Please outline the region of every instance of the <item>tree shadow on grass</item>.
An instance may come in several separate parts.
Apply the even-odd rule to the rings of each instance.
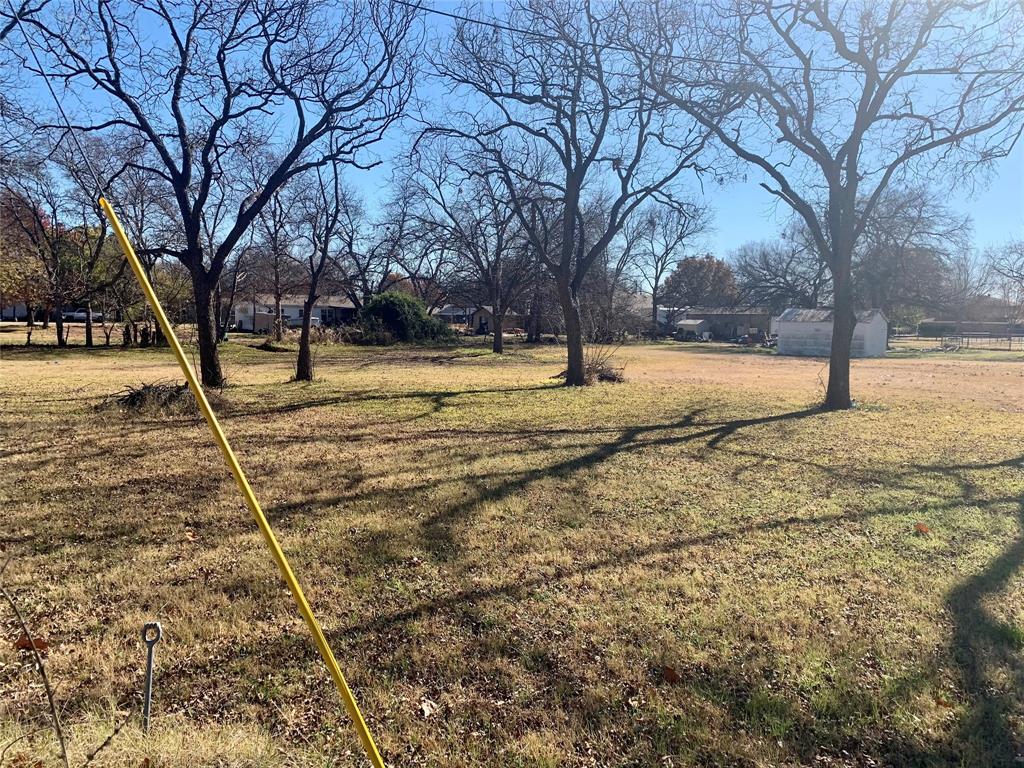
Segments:
[[[256,416],[269,416],[299,412],[315,408],[371,402],[396,402],[404,400],[423,400],[430,403],[431,408],[414,418],[422,418],[437,413],[457,398],[465,396],[497,394],[514,394],[540,390],[559,389],[556,383],[521,387],[503,387],[479,389],[422,390],[396,392],[388,392],[376,390],[362,390],[331,397],[304,400],[272,406],[252,408],[241,406],[226,418],[246,418]]]
[[[977,574],[965,580],[948,594],[946,604],[953,618],[952,654],[960,672],[964,690],[970,700],[970,709],[960,726],[958,739],[966,751],[964,764],[1002,766],[1019,765],[1024,759],[1024,747],[1013,725],[1014,716],[1019,713],[1024,681],[1021,652],[1024,647],[1024,630],[992,615],[985,604],[1007,588],[1024,564],[1024,499],[1020,499],[1017,516],[1020,532],[1016,540]],[[1001,670],[1006,674],[1005,683],[996,679],[996,673]]]
[[[700,421],[705,409],[695,409],[675,421],[659,424],[626,427],[620,430],[618,436],[577,457],[525,471],[490,487],[484,487],[474,496],[430,515],[422,526],[426,546],[438,559],[449,560],[458,555],[460,547],[453,535],[453,526],[462,523],[478,505],[503,500],[543,479],[566,477],[594,467],[617,455],[638,450],[679,445],[707,439],[707,448],[713,449],[742,429],[755,426],[798,420],[820,414],[820,408],[811,408],[767,416],[715,422]]]

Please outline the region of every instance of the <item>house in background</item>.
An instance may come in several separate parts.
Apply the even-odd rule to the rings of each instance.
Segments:
[[[777,323],[778,335],[777,349],[779,355],[811,356],[824,357],[830,356],[833,327],[833,310],[828,308],[809,309],[789,308],[780,315]],[[879,309],[858,311],[851,349],[851,357],[883,357],[887,349],[888,321]]]
[[[450,304],[447,304],[434,312],[435,316],[450,325],[457,326],[468,326],[474,310],[474,307],[463,307]]]
[[[469,325],[475,332],[481,334],[492,333],[494,329],[493,306],[478,306],[470,317]],[[522,328],[524,316],[512,310],[508,310],[503,319],[503,331],[507,332],[515,328]]]
[[[257,295],[236,304],[233,310],[233,322],[238,331],[261,332],[268,332],[273,328],[275,312],[274,298],[270,295]],[[353,303],[347,298],[340,296],[321,296],[314,307],[312,317],[319,319],[322,326],[335,326],[350,322],[355,318],[356,311]],[[304,311],[305,296],[285,294],[282,298],[282,316],[286,326],[295,326],[301,323]]]
[[[686,309],[682,320],[707,320],[708,329],[714,338],[720,340],[729,340],[752,334],[775,332],[771,309],[764,307],[691,307]]]

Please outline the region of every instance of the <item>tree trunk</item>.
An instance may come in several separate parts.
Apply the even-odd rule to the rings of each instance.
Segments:
[[[586,381],[584,361],[582,325],[580,317],[578,297],[569,285],[559,285],[559,299],[564,317],[567,348],[566,386],[581,386],[586,385]]]
[[[35,324],[35,316],[36,308],[34,305],[30,305],[26,304],[27,314],[27,318],[26,323],[28,328],[34,328]]]
[[[211,278],[200,271],[192,272],[192,279],[195,301],[197,337],[199,352],[202,384],[207,387],[222,387],[224,383],[217,343],[217,324],[213,311],[213,292],[207,281]]]
[[[538,343],[541,339],[539,302],[535,301],[531,304],[527,320],[527,343]]]
[[[834,275],[835,289],[832,337],[827,391],[823,407],[827,410],[842,410],[852,407],[850,385],[850,356],[856,320],[853,304],[852,285],[848,275]]]
[[[45,330],[49,328],[50,324],[50,316],[52,312],[53,305],[50,303],[46,303],[43,318],[43,323],[42,328]]]
[[[494,334],[492,345],[492,352],[499,354],[503,353],[503,330],[504,312],[498,313],[498,307],[494,306],[495,312],[492,316],[494,324],[493,330]]]
[[[305,303],[300,334],[299,345],[295,377],[297,381],[313,381],[313,366],[310,341],[311,319],[311,314],[315,304],[315,298],[307,298]]]
[[[283,340],[283,325],[282,310],[281,293],[275,293],[274,301],[275,303],[273,330],[274,339],[279,342]]]
[[[214,314],[216,326],[217,340],[219,344],[225,337],[225,333],[226,323],[222,323],[221,317],[222,309],[222,290],[219,280],[214,291],[214,297],[213,301],[214,307]]]
[[[90,348],[94,347],[93,336],[92,304],[90,300],[86,304],[85,337],[85,347]]]
[[[67,343],[64,333],[63,306],[62,302],[57,302],[55,306],[56,312],[55,321],[58,347],[61,348],[66,347]],[[44,328],[47,326],[44,322]]]
[[[658,301],[657,286],[652,291],[652,326],[655,337],[657,337],[659,329],[658,314]]]

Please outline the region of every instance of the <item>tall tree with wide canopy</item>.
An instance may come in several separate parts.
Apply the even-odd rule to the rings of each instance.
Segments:
[[[434,57],[434,70],[468,102],[467,108],[433,121],[432,131],[458,137],[474,145],[482,168],[502,182],[516,216],[534,250],[555,279],[567,340],[567,386],[586,384],[579,294],[587,273],[624,226],[631,214],[648,200],[667,196],[670,185],[685,171],[704,171],[702,156],[709,130],[682,114],[665,112],[646,83],[633,56],[613,44],[619,39],[628,11],[586,0],[514,0],[501,26],[457,21],[450,45]]]
[[[214,294],[229,255],[278,189],[296,174],[333,163],[364,165],[373,160],[364,154],[402,114],[412,86],[410,58],[406,46],[416,12],[408,6],[377,0],[355,3],[306,0],[197,0],[188,3],[136,0],[79,0],[61,6],[61,14],[31,16],[27,21],[47,45],[49,74],[73,87],[89,88],[108,99],[94,118],[74,127],[83,131],[122,130],[134,135],[153,150],[139,166],[169,187],[181,229],[181,242],[168,249],[189,271],[193,287],[202,378],[206,386],[222,386],[223,378],[218,354]],[[247,159],[269,148],[277,159],[253,185],[243,178]]]
[[[856,248],[877,205],[891,184],[942,173],[950,180],[1006,154],[1020,133],[1024,108],[1024,7],[1015,2],[978,3],[973,0],[898,0],[833,3],[826,0],[726,0],[697,7],[657,2],[646,15],[632,5],[629,47],[643,55],[645,81],[667,102],[713,131],[719,143],[764,175],[763,187],[800,216],[831,273],[835,308],[829,377],[824,407],[835,410],[851,407],[849,363],[855,316],[852,268]]]
[[[729,264],[709,254],[683,258],[665,281],[662,295],[673,307],[686,308],[705,306],[729,306],[735,304],[739,296],[732,270]]]

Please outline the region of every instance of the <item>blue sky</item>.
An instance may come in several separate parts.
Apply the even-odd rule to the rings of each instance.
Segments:
[[[924,179],[932,189],[946,193],[946,203],[954,213],[971,216],[974,227],[974,243],[979,250],[1014,239],[1024,239],[1024,140],[1008,156],[992,165],[985,178],[976,178],[972,189],[950,186],[946,177]],[[759,170],[749,166],[739,171],[747,174],[747,181],[730,182],[720,186],[713,182],[703,184],[703,190],[694,182],[691,189],[695,196],[701,196],[714,212],[714,229],[700,246],[718,256],[726,256],[745,242],[775,238],[789,216],[789,210],[757,184],[764,177]],[[383,162],[381,166],[368,172],[351,171],[348,175],[350,185],[361,192],[372,210],[387,192],[392,173],[401,170],[405,161],[405,138],[396,131],[374,150]],[[421,83],[418,96],[433,113],[444,112],[450,98],[439,84],[428,81]],[[427,37],[437,39],[448,35],[453,23],[444,17],[426,15]],[[456,12],[461,8],[458,2],[441,0],[427,5],[446,11]],[[482,7],[501,17],[504,5],[499,3],[485,3]]]
[[[975,245],[979,249],[1024,237],[1024,142],[1020,142],[1010,155],[994,164],[985,178],[976,179],[973,188],[954,187],[944,191],[948,179],[938,177],[927,180],[931,188],[946,192],[946,202],[950,209],[973,220]],[[703,199],[714,212],[714,228],[702,246],[715,255],[725,256],[745,242],[775,238],[788,217],[788,209],[777,202],[775,198],[758,185],[759,170],[747,167],[747,181],[728,182],[721,186],[713,182],[706,182],[703,187]],[[389,182],[393,173],[402,169],[406,161],[404,136],[398,131],[376,147],[375,152],[383,162],[380,166],[370,171],[351,170],[347,176],[350,185],[361,192],[372,210],[387,195]],[[440,89],[429,87],[420,97],[429,97],[435,108],[443,110],[446,96]],[[690,188],[696,197],[702,193],[695,181]]]
[[[946,191],[947,203],[953,211],[971,216],[974,224],[975,244],[980,249],[1012,239],[1024,238],[1024,141],[1010,155],[994,164],[986,179],[978,180],[973,189],[956,187],[946,190],[947,180],[943,178],[927,179],[933,189]],[[748,182],[705,183],[702,197],[714,213],[714,229],[700,247],[723,257],[745,242],[774,238],[787,218],[787,210],[775,202],[775,198],[758,186],[759,172],[752,168],[746,168]],[[394,172],[401,171],[407,161],[406,149],[409,135],[397,128],[374,148],[374,153],[383,163],[371,171],[350,170],[347,174],[348,184],[364,196],[371,214],[388,193],[389,182]],[[420,86],[418,97],[435,113],[444,113],[451,98],[440,84],[426,80]],[[449,19],[428,14],[425,18],[427,38],[436,40],[447,35],[452,27]],[[85,111],[87,104],[98,106],[95,95],[77,93],[68,102],[73,112]],[[40,81],[32,84],[34,101],[48,109],[51,100]],[[438,2],[434,6],[446,10],[458,10],[459,4],[452,2]],[[498,16],[502,14],[501,5],[483,6]],[[696,197],[702,192],[695,184],[690,188]]]
[[[948,192],[947,203],[952,211],[969,215],[974,222],[974,242],[978,249],[1016,239],[1024,238],[1024,144],[1019,144],[1010,156],[998,162],[992,169],[987,180],[978,180],[974,189],[955,187]],[[703,198],[714,211],[714,231],[708,235],[705,248],[716,255],[725,256],[747,241],[776,238],[787,217],[787,209],[777,203],[773,197],[757,184],[755,171],[750,169],[747,182],[737,181],[720,186],[711,182],[704,185]],[[389,180],[394,170],[401,168],[405,158],[397,155],[403,151],[403,142],[397,136],[392,140],[387,140],[376,150],[384,162],[379,168],[363,172],[353,170],[347,175],[350,185],[361,192],[371,208],[386,194]],[[941,189],[944,179],[930,179],[932,188]],[[698,193],[700,188],[693,186],[694,194]]]

